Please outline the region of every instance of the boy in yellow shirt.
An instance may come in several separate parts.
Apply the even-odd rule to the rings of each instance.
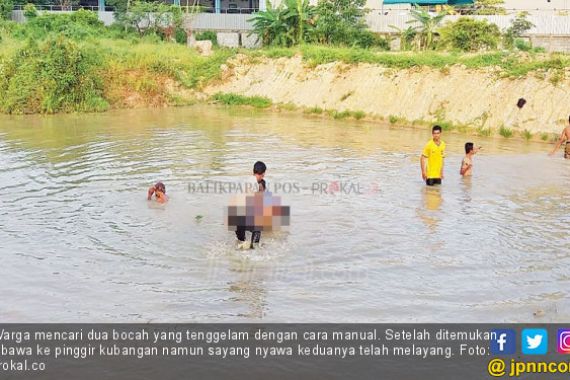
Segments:
[[[422,178],[426,181],[426,185],[430,186],[439,185],[444,177],[444,170],[445,144],[441,139],[442,128],[438,125],[437,125],[432,128],[432,139],[428,142],[424,148],[420,159]]]

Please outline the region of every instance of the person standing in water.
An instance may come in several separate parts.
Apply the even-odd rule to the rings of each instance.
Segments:
[[[466,155],[462,161],[460,171],[460,175],[466,177],[471,176],[472,174],[473,162],[473,158],[476,153],[482,148],[479,147],[475,148],[473,142],[467,142],[465,145],[465,149]]]
[[[246,233],[247,227],[241,226],[236,229],[235,233],[238,240],[238,249],[252,249],[259,246],[261,235],[261,231],[256,230],[252,230],[252,235],[251,242],[246,242]],[[267,185],[264,179],[265,174],[266,170],[266,166],[262,161],[257,161],[254,165],[253,170],[253,174],[255,177],[256,183],[253,190],[256,192],[266,192]]]
[[[426,181],[426,185],[429,186],[440,185],[444,176],[444,170],[445,144],[441,139],[442,128],[439,125],[435,125],[432,129],[432,138],[424,147],[420,160],[422,178]]]
[[[561,145],[565,142],[565,149],[564,158],[566,159],[570,159],[570,115],[568,120],[569,124],[568,126],[564,128],[558,141],[555,147],[549,154],[550,155],[554,155]]]

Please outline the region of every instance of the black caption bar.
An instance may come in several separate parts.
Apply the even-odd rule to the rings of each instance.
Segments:
[[[514,367],[519,363],[540,358],[534,355],[522,356],[521,332],[529,326],[518,325],[426,324],[127,324],[0,324],[0,378],[51,379],[75,378],[80,379],[218,379],[222,378],[241,379],[269,378],[274,379],[416,379],[481,379],[493,377],[509,377],[509,366]],[[544,327],[552,334],[548,352],[540,357],[541,360],[559,361],[570,360],[557,352],[555,334],[561,326]],[[514,352],[507,355],[498,355],[492,350],[511,346],[518,337]],[[548,378],[570,378],[570,373],[551,373]],[[502,361],[504,368],[491,373],[490,366],[500,364],[496,360]],[[512,329],[513,334],[496,336],[498,330]],[[536,378],[545,378],[544,374],[527,374]],[[517,366],[525,371],[531,367]]]

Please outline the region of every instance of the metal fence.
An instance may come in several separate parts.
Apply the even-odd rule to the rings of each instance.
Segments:
[[[194,30],[203,30],[226,31],[249,31],[253,29],[252,23],[248,21],[252,18],[250,14],[221,14],[201,13],[186,20],[186,25]]]
[[[104,11],[113,12],[115,7],[109,6],[105,6],[104,10],[97,6],[72,5],[67,6],[57,5],[35,5],[35,7],[38,11],[59,12],[68,12],[77,11],[81,9],[87,10],[95,12]],[[25,5],[21,4],[17,4],[19,5],[14,5],[14,10],[24,10]]]
[[[372,11],[367,16],[367,23],[372,31],[380,33],[395,33],[396,29],[405,29],[410,26],[414,26],[413,19],[407,12],[403,12],[395,14],[388,14]],[[550,15],[531,15],[526,18],[535,25],[532,29],[528,31],[528,34],[547,35],[570,35],[570,16]],[[468,16],[450,15],[445,18],[443,23],[455,21],[461,17],[471,17],[480,20],[486,20],[497,25],[500,29],[504,30],[511,26],[511,22],[517,16],[513,15],[507,15],[501,16],[497,15],[489,16]]]
[[[186,21],[186,25],[196,30],[237,31],[247,31],[252,30],[251,20],[251,13],[256,12],[257,8],[227,8],[220,14],[206,12],[197,14]],[[379,33],[397,33],[397,29],[405,29],[413,25],[413,20],[408,11],[401,9],[372,9],[366,17],[367,24],[372,31]],[[547,35],[570,36],[570,10],[568,15],[540,14],[533,14],[527,17],[535,26],[527,33],[531,35]],[[95,6],[91,7],[75,6],[66,9],[56,6],[37,6],[48,12],[68,12],[83,9],[98,11],[101,19],[108,25],[114,22],[112,7],[106,7],[104,12]],[[467,16],[451,15],[446,17],[442,23],[455,21],[460,17],[471,17],[481,20],[486,20],[497,25],[503,30],[509,27],[515,15],[474,16]],[[13,13],[13,18],[17,21],[24,21],[22,8],[21,4]]]

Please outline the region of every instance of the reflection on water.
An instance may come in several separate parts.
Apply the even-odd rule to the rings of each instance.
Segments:
[[[356,122],[208,107],[178,109],[112,112],[107,114],[0,118],[0,219],[2,264],[0,274],[3,296],[0,317],[3,321],[216,321],[562,321],[570,316],[568,292],[570,253],[567,229],[570,222],[570,167],[563,159],[546,157],[546,145],[499,139],[480,139],[486,150],[476,158],[473,178],[461,178],[458,172],[466,136],[446,134],[448,174],[441,187],[426,188],[419,173],[419,152],[430,136],[429,131],[396,129]],[[234,250],[234,235],[223,226],[223,210],[231,194],[188,192],[190,181],[242,182],[249,179],[254,160],[266,161],[269,184],[297,184],[299,192],[278,193],[291,208],[292,220],[289,232],[263,233],[261,251],[243,252]],[[165,182],[170,200],[165,206],[146,202],[146,189],[158,180]],[[343,188],[343,184],[358,185],[359,193]]]

